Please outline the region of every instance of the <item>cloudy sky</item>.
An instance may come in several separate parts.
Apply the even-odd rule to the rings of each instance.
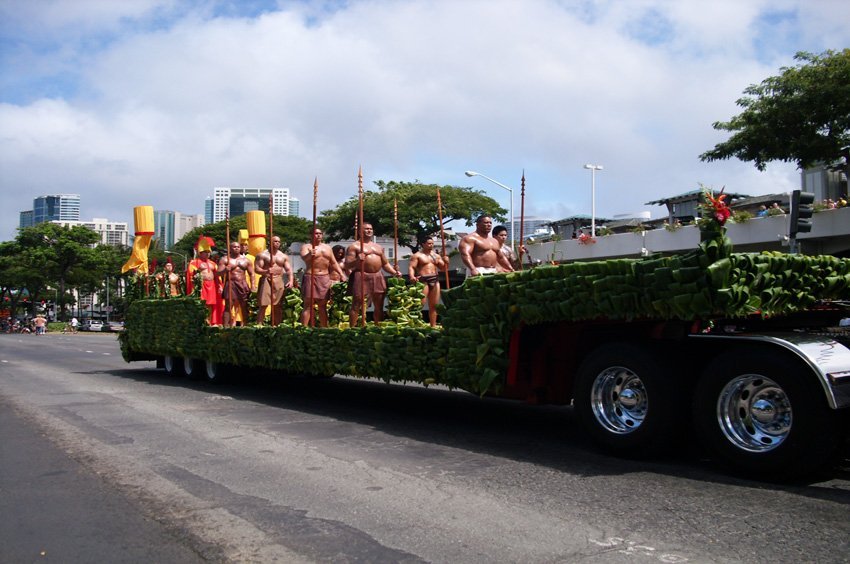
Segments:
[[[145,204],[186,213],[203,213],[203,202],[216,186],[287,186],[302,203],[302,215],[311,216],[313,180],[319,178],[319,210],[331,208],[357,193],[357,169],[362,166],[366,188],[379,179],[470,186],[484,190],[507,208],[510,193],[483,179],[463,176],[472,169],[514,188],[517,215],[522,171],[526,176],[526,215],[558,218],[591,212],[591,178],[585,162],[605,166],[597,175],[597,214],[606,217],[643,210],[662,216],[662,209],[644,202],[696,189],[700,183],[752,195],[789,191],[799,186],[799,174],[793,164],[773,163],[764,173],[738,160],[702,164],[697,156],[727,137],[710,126],[739,112],[735,103],[745,88],[794,64],[795,52],[846,48],[850,14],[842,0],[328,0],[0,0],[0,240],[13,239],[21,210],[31,209],[34,196],[55,193],[80,193],[83,219],[102,217],[132,223],[132,206]]]

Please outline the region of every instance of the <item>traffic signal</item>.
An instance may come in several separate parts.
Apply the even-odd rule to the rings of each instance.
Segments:
[[[792,236],[799,232],[805,233],[811,231],[812,227],[813,204],[815,196],[812,192],[803,192],[800,190],[793,190],[791,199],[790,233]]]

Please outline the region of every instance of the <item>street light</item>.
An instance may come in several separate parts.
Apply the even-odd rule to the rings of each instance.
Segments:
[[[603,170],[603,165],[585,164],[583,168],[591,170],[592,180],[592,200],[591,223],[591,237],[595,237],[595,218],[596,214],[595,199],[595,172]]]
[[[515,241],[514,232],[513,196],[513,190],[509,187],[483,174],[473,171],[466,171],[465,174],[468,177],[479,176],[507,190],[510,194],[510,204],[511,244],[513,245]]]

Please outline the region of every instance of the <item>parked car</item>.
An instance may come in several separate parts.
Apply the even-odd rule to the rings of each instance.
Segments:
[[[79,329],[82,331],[91,331],[95,332],[103,330],[103,322],[98,320],[85,320]]]
[[[101,331],[106,332],[118,332],[123,331],[124,327],[124,322],[110,321],[112,322],[107,322],[102,325]]]

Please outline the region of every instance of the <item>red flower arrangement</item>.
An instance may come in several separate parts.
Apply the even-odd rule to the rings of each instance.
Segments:
[[[706,193],[706,198],[711,209],[710,210],[715,220],[722,226],[724,225],[731,215],[731,211],[725,201],[726,196],[721,188],[721,191],[715,199],[709,190]]]
[[[732,251],[732,244],[726,234],[725,224],[731,216],[731,211],[726,202],[727,195],[723,194],[722,188],[716,197],[710,188],[703,187],[703,201],[699,204],[700,218],[696,220],[700,230],[700,245],[712,261],[728,256]]]
[[[697,222],[702,230],[707,231],[719,231],[731,216],[731,211],[726,202],[727,195],[723,193],[725,187],[721,189],[716,197],[710,188],[703,187],[703,201],[698,204],[700,211],[700,217]]]

